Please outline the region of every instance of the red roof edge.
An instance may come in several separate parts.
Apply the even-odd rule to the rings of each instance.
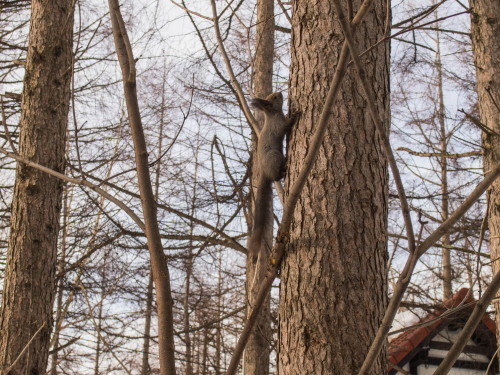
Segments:
[[[468,296],[469,288],[462,288],[447,300],[443,302],[443,309],[436,310],[420,320],[418,324],[424,323],[436,319],[436,320],[428,325],[413,328],[406,331],[389,342],[388,353],[390,364],[398,364],[414,349],[430,334],[442,323],[442,319],[437,319],[447,310],[459,306],[460,304],[464,304],[477,301],[472,296],[472,294]],[[496,323],[490,318],[488,314],[484,314],[482,321],[495,335],[496,331]],[[392,370],[392,365],[390,365],[388,370]]]

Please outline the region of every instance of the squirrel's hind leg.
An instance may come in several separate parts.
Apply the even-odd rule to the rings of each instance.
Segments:
[[[266,152],[264,160],[262,160],[262,164],[264,172],[269,179],[273,181],[278,181],[284,177],[285,171],[285,158],[282,153],[277,150],[271,150]]]

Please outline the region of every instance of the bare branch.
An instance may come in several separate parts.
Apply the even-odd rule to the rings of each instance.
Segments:
[[[245,116],[248,122],[257,135],[260,133],[259,126],[252,113],[249,107],[242,90],[240,85],[235,75],[231,65],[230,60],[223,43],[222,37],[220,32],[219,21],[219,17],[217,11],[215,0],[211,0],[212,9],[214,22],[214,28],[219,49],[221,53],[226,66],[226,68],[230,77],[230,81],[235,90],[242,109]]]
[[[236,241],[236,239],[228,235],[223,231],[219,229],[215,226],[186,213],[162,203],[156,202],[157,207],[175,215],[193,222],[210,230],[224,238],[231,243],[233,248],[243,253],[246,253],[246,248]],[[97,177],[85,172],[80,172],[85,176],[94,180],[98,181],[100,183],[108,185],[114,189],[133,197],[140,199],[140,195],[134,192],[128,190],[115,184],[103,179]]]
[[[466,112],[462,109],[457,110],[464,114],[467,119],[468,119],[481,130],[491,136],[499,136],[500,138],[500,134],[499,134],[480,121],[478,118]]]
[[[449,159],[456,159],[464,157],[479,156],[483,155],[481,151],[474,151],[463,153],[458,154],[444,153],[433,153],[417,152],[412,150],[405,147],[400,147],[396,149],[398,150],[396,151],[403,151],[407,152],[412,155],[422,157],[443,157]]]
[[[108,193],[104,190],[86,180],[73,178],[65,175],[26,159],[16,154],[10,152],[0,147],[0,153],[10,157],[22,163],[65,181],[70,182],[77,185],[85,186],[91,189],[117,205],[119,207],[126,213],[127,213],[136,224],[144,231],[144,224],[140,218],[125,204],[120,200]]]
[[[17,150],[13,141],[10,135],[9,129],[8,128],[3,99],[3,96],[0,97],[1,103],[1,110],[2,122],[4,127],[5,133],[5,135],[10,145],[13,152],[17,154]]]
[[[23,349],[16,358],[11,364],[4,372],[5,374],[9,374],[10,370],[14,368],[16,364],[28,349],[32,342],[41,331],[46,325],[45,321],[33,335]]]
[[[202,15],[201,13],[194,11],[180,4],[175,1],[171,0],[171,3],[182,9],[188,13],[209,21],[213,23],[214,19],[210,17]]]

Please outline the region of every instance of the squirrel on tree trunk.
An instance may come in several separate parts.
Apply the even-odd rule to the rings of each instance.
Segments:
[[[273,215],[272,206],[272,182],[278,181],[284,177],[286,169],[286,160],[283,151],[283,144],[284,138],[287,134],[297,118],[296,112],[288,118],[283,114],[283,95],[279,92],[271,94],[264,99],[256,98],[251,101],[252,106],[262,111],[264,115],[264,124],[259,137],[257,146],[258,166],[260,174],[255,200],[252,232],[248,244],[248,250],[250,255],[257,256],[262,246],[264,234],[269,227],[272,226]]]

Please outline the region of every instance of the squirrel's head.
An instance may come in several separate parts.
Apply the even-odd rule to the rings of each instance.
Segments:
[[[276,92],[267,96],[266,99],[255,98],[250,101],[252,106],[261,110],[265,112],[281,112],[283,104],[283,96],[281,92]]]
[[[283,102],[283,96],[281,92],[275,92],[266,97],[266,100],[270,102],[272,105],[273,109],[277,111],[281,111],[282,110]]]

